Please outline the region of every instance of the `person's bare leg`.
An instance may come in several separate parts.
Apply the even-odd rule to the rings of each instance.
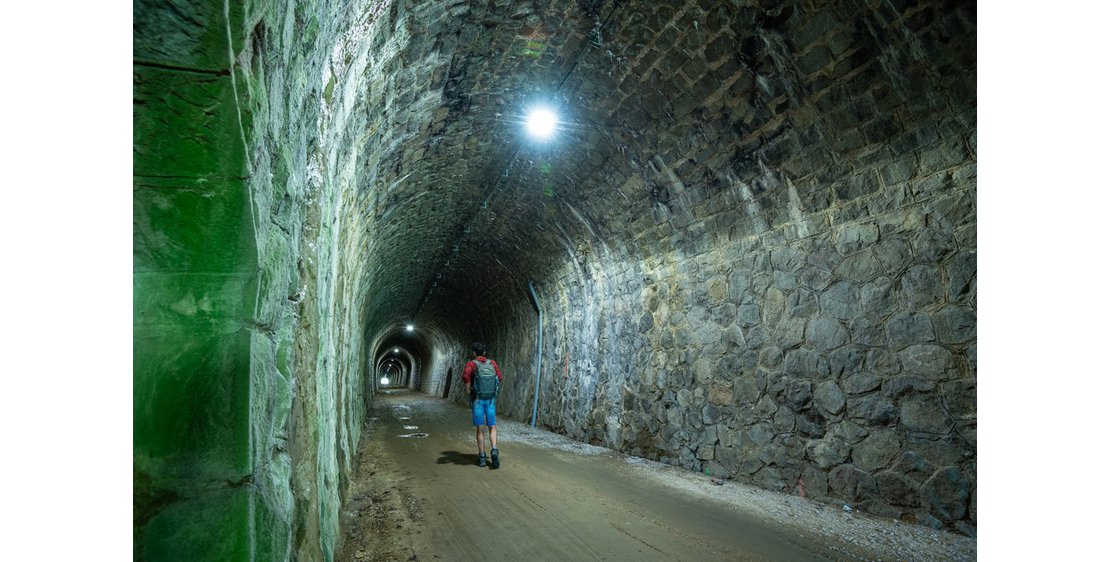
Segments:
[[[497,448],[497,439],[496,434],[497,436],[496,426],[489,426],[490,448],[493,449]]]
[[[478,449],[479,455],[481,455],[485,452],[483,435],[482,430],[482,426],[476,426],[476,441]]]

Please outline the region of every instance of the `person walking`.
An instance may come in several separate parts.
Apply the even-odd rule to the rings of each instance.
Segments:
[[[497,444],[495,411],[496,407],[496,399],[502,380],[502,374],[496,362],[486,357],[486,348],[483,343],[475,342],[472,346],[473,359],[466,363],[463,373],[463,378],[470,404],[473,424],[476,430],[476,439],[479,455],[478,465],[483,467],[487,466],[483,428],[486,426],[489,437],[490,451],[489,464],[491,468],[496,469],[500,466]]]

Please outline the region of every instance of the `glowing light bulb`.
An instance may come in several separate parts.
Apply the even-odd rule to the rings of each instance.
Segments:
[[[557,118],[553,111],[544,107],[532,108],[526,120],[526,128],[530,134],[537,138],[544,139],[548,138],[553,132],[557,123]]]

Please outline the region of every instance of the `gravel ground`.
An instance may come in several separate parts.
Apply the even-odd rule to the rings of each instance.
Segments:
[[[554,433],[534,429],[524,424],[507,420],[500,426],[503,437],[525,440],[535,445],[583,455],[602,455],[620,459],[634,467],[642,478],[752,514],[758,515],[773,523],[794,528],[801,537],[830,544],[845,542],[858,547],[858,551],[842,551],[847,558],[859,560],[937,561],[972,561],[977,557],[977,540],[966,536],[858,512],[848,512],[830,505],[729,480],[724,481],[655,461],[626,455],[605,448],[578,442]]]

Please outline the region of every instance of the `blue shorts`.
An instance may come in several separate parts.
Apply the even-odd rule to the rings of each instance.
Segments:
[[[489,399],[485,400],[477,399],[471,404],[473,425],[476,426],[484,426],[482,425],[493,426],[496,424],[495,411],[495,399]]]

